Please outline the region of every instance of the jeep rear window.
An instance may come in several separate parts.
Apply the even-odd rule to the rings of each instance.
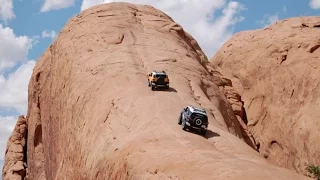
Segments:
[[[166,75],[156,75],[157,78],[166,78]]]

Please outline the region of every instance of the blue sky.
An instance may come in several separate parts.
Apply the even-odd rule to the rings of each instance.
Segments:
[[[99,3],[108,2],[114,2],[111,0],[67,0],[62,1],[46,0],[0,0],[0,98],[0,168],[3,159],[3,155],[7,139],[15,124],[18,115],[22,114],[26,115],[27,109],[27,87],[35,62],[54,40],[61,29],[69,19],[77,14],[82,10]],[[270,0],[266,1],[250,0],[233,1],[221,0],[202,0],[202,5],[195,1],[153,0],[127,0],[127,2],[144,3],[152,5],[170,15],[173,19],[184,27],[199,43],[209,58],[213,55],[222,44],[235,33],[241,31],[262,28],[278,20],[292,17],[303,16],[320,16],[320,0]],[[214,17],[212,19],[207,19],[208,14]]]
[[[39,12],[43,4],[43,1],[29,1],[25,0],[23,1],[13,1],[13,8],[16,18],[8,21],[7,26],[13,29],[14,33],[18,36],[22,35],[26,35],[30,37],[41,36],[42,31],[47,30],[53,30],[58,33],[70,17],[74,16],[80,12],[81,6],[81,1],[77,0],[75,2],[71,7],[58,10],[54,10],[47,12]],[[320,15],[320,10],[310,8],[308,1],[296,0],[284,0],[280,3],[276,0],[262,1],[258,2],[253,0],[243,0],[238,2],[245,5],[246,9],[237,14],[245,18],[242,22],[238,23],[233,27],[230,27],[234,33],[245,30],[255,29],[263,27],[263,25],[257,21],[267,20],[267,16],[277,15],[278,19],[282,19],[291,17],[311,15]],[[28,59],[32,59],[36,60],[42,54],[52,41],[48,39],[41,39],[38,44],[33,47],[29,52]],[[221,15],[221,10],[215,12],[216,17],[217,16]]]
[[[79,13],[81,8],[81,1],[77,0],[75,2],[71,7],[58,10],[53,10],[49,12],[39,12],[44,2],[39,0],[28,1],[24,0],[25,1],[13,1],[13,8],[16,18],[8,22],[7,26],[13,29],[14,33],[18,36],[22,35],[26,35],[30,37],[41,36],[42,31],[47,30],[53,30],[58,33],[65,24],[69,18]],[[245,5],[246,9],[237,14],[245,18],[242,22],[238,23],[233,27],[234,33],[245,30],[255,29],[263,27],[263,25],[257,21],[267,20],[266,16],[277,15],[278,19],[282,19],[291,17],[315,15],[320,16],[320,10],[310,8],[308,1],[296,0],[284,0],[280,3],[276,0],[262,1],[258,2],[253,0],[243,0],[238,2]],[[51,39],[41,39],[38,44],[33,47],[29,52],[28,59],[38,59],[39,57],[51,43]],[[215,12],[216,17],[217,16],[221,15],[221,10]]]
[[[57,10],[49,12],[40,12],[41,4],[40,2],[36,3],[31,2],[26,0],[22,1],[14,1],[14,11],[17,17],[8,23],[8,24],[14,31],[16,35],[26,35],[30,37],[37,36],[41,36],[43,30],[53,30],[58,33],[65,24],[69,18],[78,14],[80,9],[80,1],[77,1],[75,5],[69,8],[65,9]],[[29,52],[28,59],[38,59],[39,57],[51,43],[51,39],[41,39],[37,45]]]

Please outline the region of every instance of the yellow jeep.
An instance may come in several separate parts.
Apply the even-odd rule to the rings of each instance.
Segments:
[[[154,71],[148,74],[148,84],[149,88],[151,85],[151,90],[154,90],[159,87],[164,87],[165,89],[169,89],[169,80],[168,76],[165,71]]]

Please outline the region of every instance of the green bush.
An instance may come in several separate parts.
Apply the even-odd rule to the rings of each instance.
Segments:
[[[312,165],[307,166],[306,170],[308,171],[311,176],[312,177],[318,180],[320,180],[320,167],[312,164]]]

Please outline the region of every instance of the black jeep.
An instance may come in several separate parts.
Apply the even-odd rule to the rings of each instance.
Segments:
[[[182,125],[183,130],[190,129],[196,129],[200,130],[201,134],[201,135],[205,136],[207,131],[208,125],[209,124],[207,115],[205,110],[201,108],[197,108],[193,106],[188,106],[184,108],[184,109],[180,114],[178,124],[181,125]]]

